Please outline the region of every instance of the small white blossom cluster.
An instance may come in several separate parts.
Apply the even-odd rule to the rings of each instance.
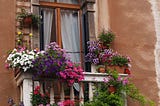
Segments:
[[[26,50],[20,50],[20,51],[16,49],[14,49],[9,55],[7,58],[6,62],[7,62],[10,68],[18,68],[24,71],[24,72],[33,67],[32,61],[36,58],[34,57],[37,57],[38,53],[33,50],[32,51]]]

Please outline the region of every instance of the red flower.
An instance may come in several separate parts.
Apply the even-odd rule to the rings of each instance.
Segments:
[[[39,91],[40,90],[40,86],[36,86],[35,90]]]
[[[40,93],[36,90],[34,90],[34,95],[36,95]]]
[[[42,99],[44,97],[46,96],[43,94],[41,94]]]
[[[129,69],[127,67],[124,72],[124,74],[126,74],[130,75],[131,73]]]
[[[66,106],[74,106],[74,101],[72,100],[65,100],[64,102],[63,100],[63,105]]]

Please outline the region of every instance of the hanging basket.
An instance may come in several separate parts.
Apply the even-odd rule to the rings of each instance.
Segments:
[[[23,23],[25,27],[27,27],[31,26],[32,22],[32,18],[30,17],[26,17],[23,19]]]

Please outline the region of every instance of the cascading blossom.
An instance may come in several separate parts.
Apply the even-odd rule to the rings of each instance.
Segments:
[[[20,48],[18,49],[14,49],[9,55],[6,60],[7,67],[16,69],[19,68],[19,69],[24,71],[24,72],[28,70],[29,69],[33,68],[33,64],[32,61],[36,58],[34,57],[38,56],[37,52],[36,50],[32,50],[30,51],[25,48]]]
[[[71,85],[72,87],[73,83],[82,81],[84,78],[83,70],[80,66],[79,64],[76,64],[70,61],[67,61],[65,68],[65,70],[59,72],[59,76],[62,81],[67,81],[67,83],[70,87]]]

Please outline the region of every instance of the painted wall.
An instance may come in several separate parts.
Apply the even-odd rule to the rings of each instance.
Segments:
[[[6,70],[4,66],[5,66],[4,62],[5,62],[7,51],[13,49],[15,44],[15,0],[0,0],[0,105],[3,106],[7,106],[7,101],[9,97],[12,97],[16,99],[17,95],[16,86],[13,75],[14,74],[10,71]]]
[[[135,83],[142,93],[148,97],[153,100],[158,104],[159,97],[158,96],[158,89],[156,81],[155,63],[154,52],[156,40],[155,32],[154,23],[153,17],[151,9],[151,4],[146,0],[107,0],[96,0],[97,4],[95,5],[102,8],[96,8],[95,17],[96,15],[96,30],[97,34],[103,28],[109,28],[116,33],[116,38],[114,44],[114,48],[119,52],[125,55],[129,55],[132,59],[132,76]],[[13,73],[5,69],[4,64],[5,59],[7,51],[14,48],[15,42],[15,5],[15,0],[0,0],[0,57],[0,95],[0,104],[3,106],[7,106],[7,100],[9,96],[13,97],[17,100],[17,89],[13,75]],[[131,102],[130,101],[129,106],[138,106]]]
[[[106,5],[108,4],[108,10],[109,10],[108,14],[109,18],[109,22],[105,22],[107,24],[109,23],[110,29],[116,34],[116,38],[113,47],[119,52],[124,55],[127,55],[131,57],[132,61],[132,74],[133,80],[142,93],[146,96],[153,100],[157,103],[156,106],[158,106],[159,97],[158,96],[158,89],[156,79],[155,60],[154,51],[156,42],[156,38],[154,24],[154,20],[151,8],[151,4],[146,0],[108,0],[108,3],[106,3]],[[139,106],[136,104],[131,102],[130,101],[129,106]],[[99,16],[99,20],[103,19],[103,15]],[[107,14],[106,8],[100,10],[104,11]],[[107,0],[101,0],[105,3]],[[100,27],[99,25],[98,28]]]

